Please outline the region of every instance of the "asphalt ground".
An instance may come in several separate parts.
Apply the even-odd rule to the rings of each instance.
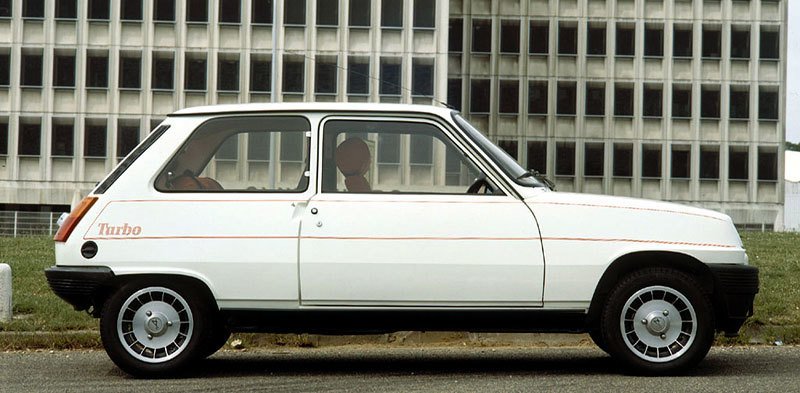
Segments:
[[[715,347],[701,364],[688,375],[676,377],[641,377],[625,375],[605,353],[590,347],[555,348],[507,347],[417,347],[345,346],[347,347],[265,349],[242,351],[223,351],[200,363],[186,374],[173,379],[157,380],[134,379],[117,369],[103,351],[54,351],[0,353],[0,392],[209,392],[213,391],[346,392],[528,392],[532,391],[583,392],[599,391],[638,392],[800,392],[800,346]]]

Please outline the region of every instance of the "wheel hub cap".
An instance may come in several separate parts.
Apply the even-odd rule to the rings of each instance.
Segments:
[[[150,334],[154,336],[161,336],[167,329],[168,325],[168,320],[166,316],[159,312],[155,313],[146,320],[145,325],[145,330]]]
[[[651,334],[660,336],[662,334],[668,331],[670,327],[670,318],[662,315],[664,314],[654,311],[647,315],[646,320],[647,320],[646,327]]]

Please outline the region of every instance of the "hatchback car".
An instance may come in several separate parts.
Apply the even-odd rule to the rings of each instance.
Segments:
[[[751,267],[730,217],[717,212],[663,202],[605,196],[555,192],[542,175],[525,169],[454,110],[429,106],[370,104],[250,104],[193,108],[171,114],[67,216],[55,237],[56,265],[45,272],[53,291],[75,307],[100,318],[101,339],[111,359],[124,371],[138,376],[167,375],[217,351],[233,332],[295,332],[333,334],[377,333],[404,330],[451,330],[481,332],[588,332],[597,344],[630,370],[655,374],[682,373],[704,358],[718,330],[735,335],[750,314],[758,285],[758,269]]]

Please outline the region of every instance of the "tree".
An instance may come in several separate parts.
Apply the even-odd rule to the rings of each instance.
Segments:
[[[786,150],[795,151],[800,151],[800,143],[794,143],[787,141],[785,145]]]

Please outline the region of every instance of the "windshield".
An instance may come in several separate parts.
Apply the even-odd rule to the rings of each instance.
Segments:
[[[458,113],[454,112],[453,117],[456,122],[471,140],[475,143],[512,179],[517,183],[524,186],[535,187],[547,187],[543,182],[519,165],[515,159],[502,149],[495,145]]]

